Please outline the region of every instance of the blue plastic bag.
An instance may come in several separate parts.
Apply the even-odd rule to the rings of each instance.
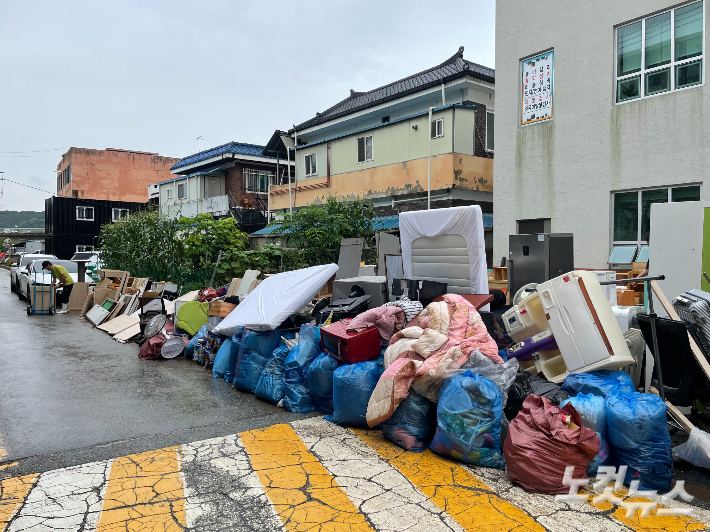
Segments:
[[[282,343],[274,351],[271,358],[261,373],[255,389],[255,394],[258,398],[266,400],[276,404],[284,398],[285,386],[283,375],[285,362],[290,350],[286,344]]]
[[[594,430],[599,438],[600,442],[599,452],[594,460],[590,461],[587,470],[587,475],[591,478],[596,477],[598,467],[611,464],[610,448],[607,440],[606,417],[606,402],[603,397],[587,394],[580,394],[575,397],[572,397],[560,403],[560,407],[564,407],[567,403],[571,403],[580,416],[583,426]]]
[[[372,360],[349,365],[343,365],[334,371],[333,398],[334,412],[331,419],[337,424],[368,428],[366,417],[368,402],[383,371],[376,360]]]
[[[639,486],[641,490],[669,491],[672,476],[673,462],[670,437],[667,426],[665,403],[657,395],[634,392],[630,394],[614,394],[606,397],[607,430],[609,443],[612,449],[614,466],[628,465],[624,484],[629,485],[632,480],[640,480]]]
[[[437,408],[436,404],[410,388],[409,396],[401,402],[391,417],[382,424],[382,432],[384,437],[399,446],[409,451],[416,452],[423,452],[431,443],[437,427],[437,420],[436,416]]]
[[[327,415],[333,414],[333,379],[334,371],[341,365],[338,361],[327,353],[321,353],[311,364],[307,374],[308,392],[317,411]]]
[[[289,383],[305,382],[307,377],[308,368],[320,353],[320,327],[313,326],[309,324],[305,324],[300,327],[298,345],[299,349],[290,353],[286,361],[285,370],[285,380]]]
[[[588,373],[573,373],[567,376],[561,388],[566,391],[572,396],[582,393],[605,397],[611,393],[616,388],[617,392],[626,394],[635,392],[635,388],[632,380],[630,376],[624,372],[619,370],[601,370]]]
[[[281,339],[280,329],[267,331],[257,331],[247,330],[244,334],[235,367],[233,382],[233,387],[238,390],[254,392],[261,374],[272,355],[274,351],[278,346]]]
[[[306,382],[287,382],[284,372],[284,390],[283,407],[290,411],[297,413],[307,413],[315,410],[312,400],[308,393]],[[293,360],[298,358],[299,343],[290,350],[285,362],[287,363],[289,359]]]
[[[224,378],[225,382],[231,383],[233,377],[240,343],[233,341],[234,337],[224,341],[218,351],[215,357],[213,369],[213,378]]]
[[[498,385],[488,378],[479,376],[469,370],[464,373],[445,378],[441,387],[437,409],[437,425],[436,432],[430,446],[435,453],[467,463],[501,469],[506,468],[500,445],[500,436],[503,407],[502,402],[502,394]]]
[[[207,329],[206,325],[201,327],[189,341],[186,346],[184,352],[184,357],[187,359],[192,360],[194,354],[194,350],[197,343],[199,339],[203,337],[207,333]]]

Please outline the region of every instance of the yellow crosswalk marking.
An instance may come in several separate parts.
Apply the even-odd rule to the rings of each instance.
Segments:
[[[112,464],[101,516],[97,532],[132,531],[182,531],[186,524],[184,490],[181,472],[181,459],[179,446],[131,455],[114,460]]]
[[[332,476],[309,450],[289,425],[282,424],[240,434],[242,443],[261,482],[269,499],[272,503],[276,512],[288,531],[320,530],[336,532],[341,531],[369,531],[373,530],[360,512],[353,504]]]
[[[26,476],[9,478],[0,481],[0,532],[4,531],[7,525],[22,504],[32,487],[37,482],[38,475],[28,475]]]
[[[350,429],[381,455],[381,457],[398,470],[438,506],[452,517],[467,531],[496,532],[525,532],[529,531],[544,532],[544,528],[522,510],[496,495],[492,489],[465,469],[454,463],[437,456],[428,449],[422,453],[407,452],[384,439],[380,432]]]

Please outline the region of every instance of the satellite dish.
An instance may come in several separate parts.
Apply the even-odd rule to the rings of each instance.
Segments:
[[[152,318],[148,324],[145,328],[144,335],[147,338],[151,338],[155,336],[161,332],[165,326],[167,320],[167,316],[163,314],[158,314]]]

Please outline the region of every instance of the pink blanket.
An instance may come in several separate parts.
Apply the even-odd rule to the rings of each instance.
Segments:
[[[380,378],[368,404],[367,419],[369,426],[372,427],[386,420],[393,414],[400,402],[408,396],[409,389],[413,381],[420,379],[427,381],[443,380],[445,373],[442,368],[454,369],[462,366],[476,349],[497,364],[502,364],[503,360],[499,356],[496,342],[491,338],[480,316],[475,307],[458,294],[446,294],[444,299],[448,306],[443,308],[434,304],[426,308],[432,313],[431,318],[423,320],[419,325],[424,330],[431,323],[446,323],[446,319],[439,319],[442,312],[451,313],[446,331],[438,331],[446,334],[446,340],[443,345],[423,361],[407,358],[408,353],[402,352],[404,356],[393,361]],[[404,342],[404,338],[400,337],[397,341]]]
[[[393,306],[381,306],[369,310],[355,317],[350,324],[347,331],[361,331],[373,326],[377,327],[379,334],[382,347],[389,345],[390,340],[395,333],[401,330],[404,325],[405,314],[401,307]]]

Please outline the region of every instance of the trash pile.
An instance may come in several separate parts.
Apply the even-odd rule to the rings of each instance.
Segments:
[[[574,465],[573,479],[594,478],[602,466],[626,467],[625,485],[638,480],[639,489],[669,490],[672,481],[673,457],[666,416],[668,406],[657,395],[638,392],[630,375],[619,369],[635,363],[601,286],[593,272],[574,271],[539,285],[536,291],[502,314],[505,336],[468,296],[445,293],[424,306],[407,298],[377,306],[366,305],[370,297],[355,290],[340,299],[332,298],[336,265],[328,264],[259,278],[258,271],[250,271],[227,286],[166,298],[167,284],[161,287],[145,279],[134,279],[126,272],[102,270],[100,282],[88,296],[81,315],[120,342],[135,340],[141,344],[140,358],[173,358],[180,355],[201,365],[234,388],[297,413],[318,412],[335,424],[380,430],[383,437],[409,452],[430,451],[462,463],[505,470],[512,481],[530,492],[557,494],[570,492],[564,481],[566,468]],[[676,454],[693,457],[710,446],[701,430]],[[572,315],[576,326],[568,327]],[[512,341],[501,346],[503,337]]]

